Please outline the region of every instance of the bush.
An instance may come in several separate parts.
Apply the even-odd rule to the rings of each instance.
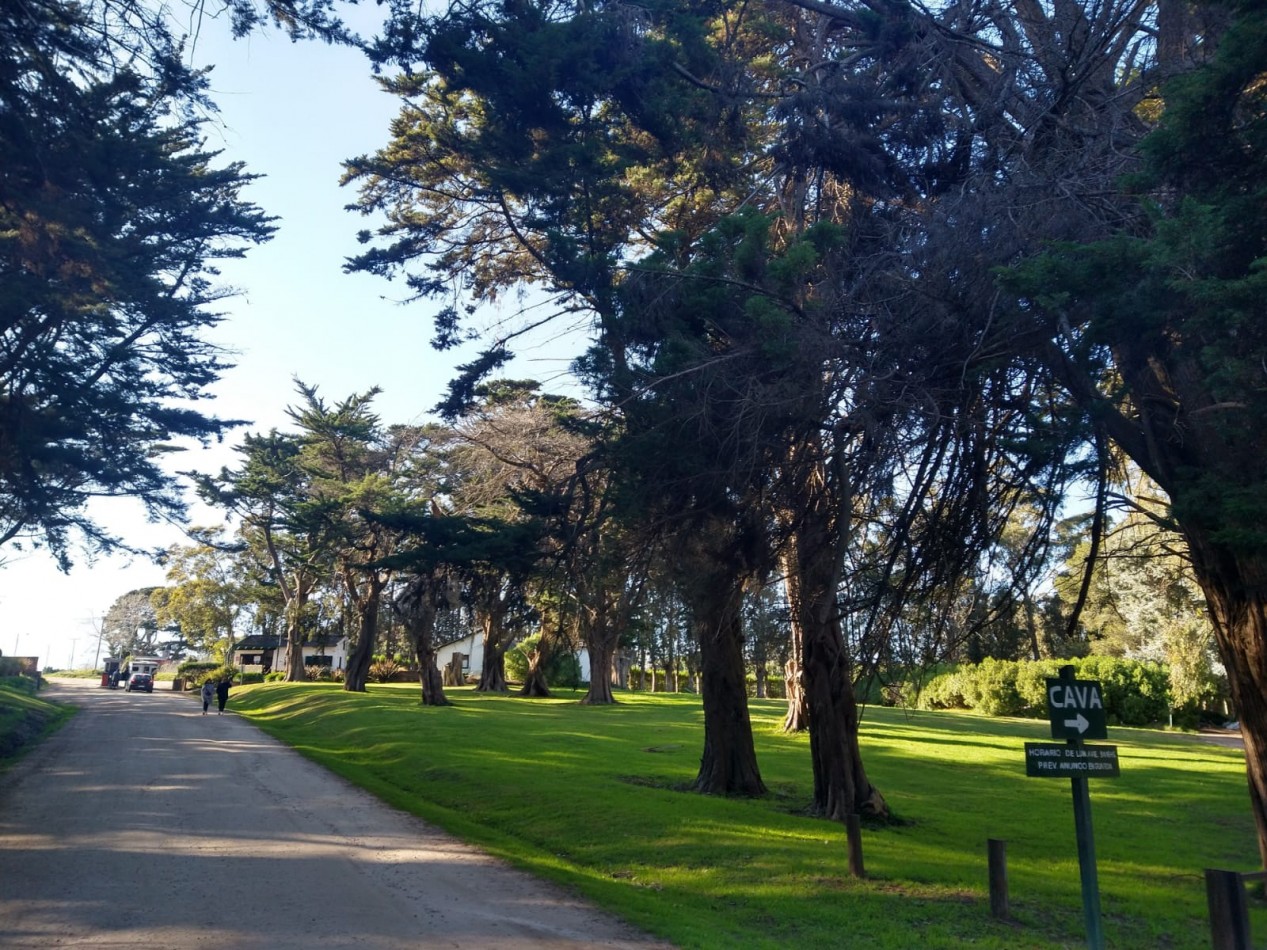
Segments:
[[[1076,679],[1100,681],[1108,720],[1112,724],[1142,726],[1166,721],[1168,717],[1168,673],[1161,664],[1098,656],[1075,660],[1007,661],[987,658],[979,664],[955,667],[931,678],[920,691],[916,704],[919,709],[969,708],[991,715],[1045,718],[1048,712],[1046,679],[1058,677],[1061,666],[1074,665]]]
[[[205,679],[207,674],[221,668],[220,664],[210,661],[203,661],[192,660],[183,662],[178,666],[176,675],[184,679],[187,683],[200,685]]]
[[[1024,712],[1024,706],[1016,686],[1018,664],[1014,661],[987,658],[977,666],[975,674],[978,694],[976,708],[987,715],[996,716],[1019,716]]]
[[[281,671],[273,671],[263,675],[264,682],[277,682],[285,680],[285,673]]]
[[[226,679],[231,682],[239,676],[239,671],[233,666],[221,666],[213,664],[200,664],[204,667],[209,665],[210,669],[196,670],[191,671],[186,681],[201,685],[206,682],[216,683]]]
[[[402,669],[394,660],[385,658],[378,658],[371,663],[367,676],[369,681],[375,683],[383,683],[390,682],[394,675]]]
[[[960,709],[971,708],[965,696],[964,685],[964,675],[958,667],[953,667],[948,670],[934,676],[920,688],[916,688],[913,683],[908,691],[908,695],[916,695],[916,708],[928,710],[943,709]]]
[[[1092,656],[1075,661],[1078,679],[1099,680],[1102,685],[1107,716],[1111,724],[1141,726],[1167,721],[1169,716],[1169,678],[1165,667],[1158,663],[1129,660],[1114,657]]]
[[[1016,688],[1023,710],[1020,715],[1037,718],[1044,718],[1047,714],[1046,679],[1058,677],[1060,668],[1068,662],[1060,660],[1042,660],[1038,661],[1025,661],[1018,664]]]

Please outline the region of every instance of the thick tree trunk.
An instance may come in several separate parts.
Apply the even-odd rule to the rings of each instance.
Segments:
[[[480,692],[508,692],[508,685],[505,673],[505,657],[504,650],[498,648],[497,642],[486,640],[483,657],[480,679],[476,688]]]
[[[881,794],[868,780],[863,766],[858,739],[858,712],[851,676],[838,623],[830,622],[814,628],[805,643],[805,690],[809,713],[810,744],[814,778],[814,811],[824,817],[842,821],[851,814],[887,815],[887,807]]]
[[[539,661],[530,662],[523,685],[519,692],[521,696],[532,698],[549,698],[551,695],[545,674]]]
[[[727,577],[718,569],[692,586],[689,595],[693,625],[699,634],[705,736],[700,769],[692,788],[703,793],[756,797],[766,793],[756,758],[746,692],[742,625],[740,611],[742,578]]]
[[[545,670],[553,657],[554,650],[548,637],[544,632],[538,643],[538,647],[529,657],[529,662],[524,682],[519,694],[526,697],[539,698],[549,698],[551,694],[549,688]]]
[[[345,691],[365,692],[378,633],[378,616],[379,608],[378,589],[374,587],[372,596],[367,597],[363,603],[357,605],[358,635],[349,657],[343,687]]]
[[[588,691],[580,703],[588,705],[608,705],[617,703],[613,693],[610,670],[612,666],[614,651],[614,638],[605,633],[585,638],[590,660],[590,681]]]
[[[628,651],[617,647],[613,654],[611,669],[611,680],[613,689],[628,689],[632,664]]]
[[[310,585],[305,574],[296,574],[292,585],[281,584],[285,602],[284,613],[286,625],[286,663],[285,682],[301,682],[308,679],[304,661],[303,650],[306,633],[304,622],[304,616],[310,592]],[[282,577],[280,562],[275,559],[276,571],[277,576]]]
[[[504,607],[498,597],[484,605],[480,618],[483,634],[483,652],[480,677],[476,688],[477,692],[508,692],[508,685],[505,672],[506,633],[503,625]]]
[[[1232,699],[1244,742],[1251,807],[1256,827],[1261,866],[1267,869],[1267,559],[1229,550],[1227,546],[1214,544],[1192,530],[1186,532],[1192,556],[1194,572],[1207,598],[1220,654],[1226,670]]]
[[[421,704],[425,706],[446,706],[451,704],[443,691],[443,677],[438,666],[438,657],[432,641],[437,612],[434,580],[423,576],[412,582],[407,594],[397,605],[418,662],[421,693]]]
[[[801,681],[807,713],[814,780],[814,812],[839,821],[852,814],[887,815],[887,807],[879,791],[870,784],[863,767],[858,738],[859,720],[849,658],[841,627],[837,598],[843,544],[848,532],[840,530],[840,520],[849,516],[836,507],[844,503],[831,494],[827,477],[807,479],[802,486],[801,504],[784,560],[793,628],[801,642]],[[789,700],[789,720],[793,708]]]
[[[296,618],[292,616],[288,620],[286,636],[286,663],[285,682],[301,682],[307,679],[307,673],[304,663],[303,648],[305,631]]]

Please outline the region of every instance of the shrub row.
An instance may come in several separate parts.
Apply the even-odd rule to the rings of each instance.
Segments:
[[[922,709],[960,708],[977,710],[988,715],[1045,718],[1047,714],[1046,679],[1058,677],[1061,666],[1074,665],[1076,678],[1101,682],[1108,720],[1112,724],[1141,726],[1166,720],[1169,712],[1168,673],[1162,664],[1099,656],[1070,660],[1015,661],[987,659],[978,664],[954,666],[934,676],[921,687],[909,686],[905,694],[916,696],[915,707]]]

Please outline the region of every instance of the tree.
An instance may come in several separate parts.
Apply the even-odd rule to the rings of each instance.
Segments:
[[[1164,663],[1168,669],[1171,707],[1193,718],[1201,711],[1214,708],[1220,696],[1217,650],[1203,595],[1194,577],[1182,536],[1169,528],[1166,502],[1152,485],[1135,473],[1132,495],[1122,502],[1128,511],[1108,527],[1098,549],[1079,622],[1089,637],[1091,653]],[[1091,556],[1090,541],[1083,541],[1072,550],[1066,568],[1056,577],[1056,591],[1066,616],[1079,595],[1087,557]]]
[[[499,380],[474,390],[478,400],[455,424],[443,453],[449,472],[449,494],[452,511],[478,529],[464,555],[462,568],[475,617],[483,632],[483,665],[478,690],[505,691],[504,655],[530,622],[540,617],[533,602],[545,595],[550,582],[538,578],[545,552],[542,536],[546,529],[540,513],[530,510],[559,491],[584,451],[585,441],[563,421],[578,410],[572,401],[543,395],[532,381]]]
[[[1207,63],[1162,87],[1165,108],[1159,129],[1142,144],[1145,165],[1131,184],[1140,201],[1128,205],[1110,236],[1055,248],[1016,273],[1009,287],[1019,295],[1021,324],[1040,337],[1051,370],[1126,455],[1169,496],[1171,524],[1185,539],[1193,569],[1206,601],[1240,721],[1261,858],[1267,867],[1267,590],[1267,537],[1262,530],[1267,485],[1261,435],[1267,410],[1261,379],[1267,340],[1261,319],[1267,238],[1261,223],[1267,204],[1267,129],[1260,78],[1267,59],[1267,17],[1255,4],[1212,4],[1209,11],[1232,16],[1224,33],[1214,29],[1199,51],[1215,50]]]
[[[388,559],[395,553],[399,535],[389,522],[392,517],[415,506],[399,476],[418,434],[413,429],[397,427],[386,433],[370,407],[378,389],[352,395],[334,404],[325,403],[315,387],[298,382],[302,403],[286,411],[299,429],[299,452],[295,462],[305,477],[305,497],[315,508],[313,517],[322,523],[321,536],[328,538],[336,575],[356,623],[344,681],[345,691],[364,691],[376,646],[383,595],[393,575]]]
[[[160,30],[139,41],[146,55],[122,56],[112,17],[95,6],[40,0],[0,11],[0,244],[0,540],[45,546],[65,569],[76,538],[91,551],[124,547],[123,541],[97,523],[87,505],[93,497],[124,496],[138,499],[153,517],[179,516],[184,509],[173,479],[160,464],[182,438],[205,441],[220,435],[231,423],[201,413],[195,403],[229,364],[203,333],[219,321],[212,307],[226,292],[214,285],[214,260],[242,256],[247,245],[265,240],[272,231],[269,219],[239,195],[251,178],[238,163],[215,168],[215,154],[204,149],[200,122],[184,109],[200,99],[206,78],[181,66],[178,47]]]
[[[308,476],[300,464],[301,436],[274,430],[265,435],[248,434],[238,450],[244,461],[238,470],[223,469],[218,477],[196,476],[199,492],[206,501],[226,509],[240,519],[242,538],[258,564],[268,573],[282,601],[287,682],[306,679],[302,650],[314,631],[312,596],[317,588],[333,576],[333,540],[323,501],[312,498],[308,490]]]
[[[102,622],[102,635],[112,656],[119,657],[130,655],[154,655],[157,649],[159,625],[151,598],[159,588],[152,587],[133,590],[119,596],[108,609]]]
[[[169,550],[166,563],[168,586],[154,589],[150,598],[158,624],[175,626],[203,652],[213,654],[225,664],[231,663],[238,623],[251,606],[251,592],[241,567],[241,556],[209,544],[191,546],[175,546]]]

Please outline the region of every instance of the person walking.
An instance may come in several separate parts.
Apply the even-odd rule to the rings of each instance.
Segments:
[[[218,703],[218,714],[223,714],[229,693],[230,681],[227,676],[219,681],[215,688],[216,695]]]
[[[209,680],[205,680],[201,688],[201,696],[203,708],[203,715],[207,715],[212,700],[215,695],[215,685]]]

